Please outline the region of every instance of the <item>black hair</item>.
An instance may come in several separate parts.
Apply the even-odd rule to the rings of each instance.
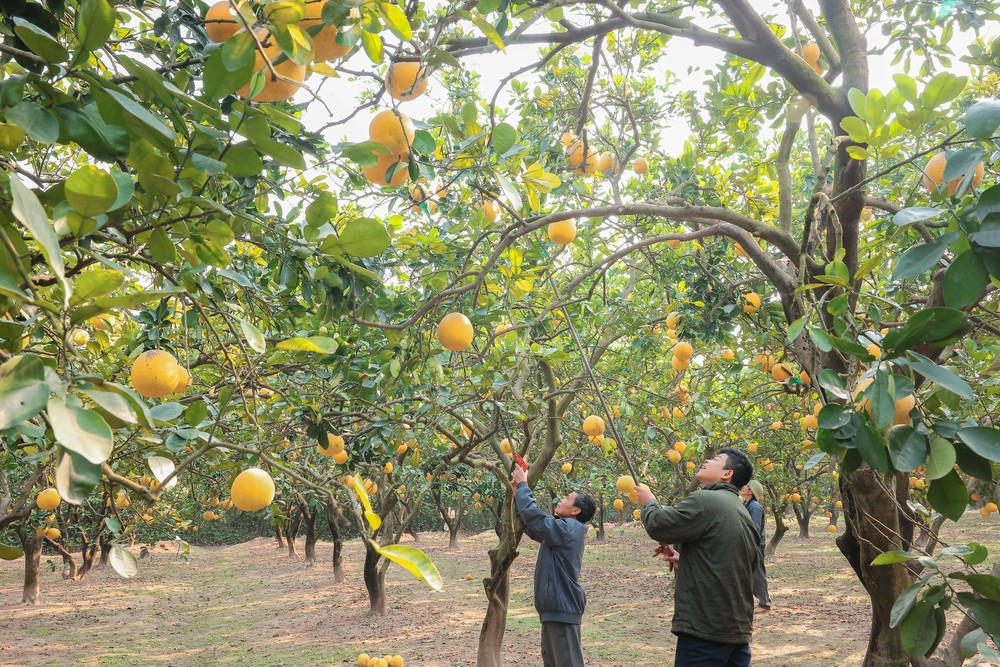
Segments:
[[[596,511],[596,504],[593,498],[581,491],[573,491],[570,493],[577,493],[573,505],[580,510],[579,514],[575,515],[575,518],[582,523],[588,523],[593,517]]]
[[[727,454],[727,459],[724,469],[734,471],[730,483],[740,489],[747,485],[753,476],[754,469],[748,457],[741,451],[734,448],[728,447],[720,450],[719,454]]]

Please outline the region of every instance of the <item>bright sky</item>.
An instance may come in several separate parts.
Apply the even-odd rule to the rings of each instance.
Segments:
[[[503,77],[513,70],[524,66],[537,59],[540,50],[538,45],[508,46],[507,54],[497,53],[463,59],[463,65],[481,74],[481,94],[489,99]],[[683,89],[701,90],[706,71],[716,65],[723,56],[718,50],[707,47],[695,47],[687,40],[675,39],[670,42],[667,55],[660,62],[682,64],[674,68]],[[320,95],[330,108],[334,119],[345,117],[357,104],[363,89],[372,90],[374,82],[369,79],[353,81],[347,78],[325,81]],[[363,111],[346,124],[329,129],[327,137],[332,144],[344,140],[359,142],[368,139],[368,126],[372,113]],[[415,119],[431,117],[447,98],[440,86],[432,84],[425,95],[416,100],[402,104],[401,109]],[[660,138],[660,146],[669,155],[679,154],[690,132],[682,119],[665,119]],[[870,86],[885,91],[894,87],[891,74],[902,70],[901,64],[891,68],[891,55],[871,57]],[[375,67],[360,49],[343,66],[354,71],[384,71],[384,66]],[[318,128],[331,121],[331,116],[318,104],[312,104],[306,115],[307,127]],[[953,49],[959,57],[974,37],[971,33],[957,33],[953,41]],[[768,2],[754,1],[763,11],[785,17],[784,6]],[[982,30],[988,41],[1000,33],[1000,26],[989,24]],[[548,30],[548,24],[544,21],[528,32],[537,33]],[[965,65],[955,58],[955,72],[966,75]],[[870,44],[882,36],[874,29],[868,36]],[[529,73],[518,78],[523,82],[534,82],[534,74]],[[814,2],[810,2],[816,15],[820,12]],[[688,72],[688,63],[697,65]],[[303,100],[306,94],[300,93],[297,100]]]

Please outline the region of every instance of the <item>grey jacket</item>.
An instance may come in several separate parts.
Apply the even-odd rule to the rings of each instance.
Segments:
[[[542,622],[555,622],[580,625],[586,602],[586,596],[579,582],[587,525],[574,519],[562,519],[547,515],[538,508],[527,484],[523,483],[517,486],[515,497],[515,507],[525,534],[541,544],[536,562],[534,581],[534,603]]]

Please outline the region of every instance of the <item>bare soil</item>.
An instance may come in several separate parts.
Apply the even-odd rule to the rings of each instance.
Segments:
[[[92,572],[79,582],[60,579],[61,558],[43,555],[42,601],[36,607],[19,604],[23,563],[0,561],[0,667],[55,666],[227,666],[322,667],[354,664],[358,653],[403,655],[407,665],[433,667],[474,666],[479,630],[485,609],[482,580],[488,573],[487,549],[496,543],[491,532],[464,538],[457,549],[449,550],[447,535],[424,533],[416,544],[432,557],[446,584],[435,593],[395,565],[387,573],[388,613],[383,618],[370,618],[361,574],[362,548],[357,540],[345,545],[348,583],[333,584],[330,543],[318,545],[318,565],[310,569],[265,538],[230,547],[193,548],[190,563],[179,560],[171,543],[157,545],[152,559],[143,559],[138,577],[126,581],[109,568]],[[836,548],[833,537],[819,528],[809,540],[787,537],[768,566],[774,610],[756,615],[752,648],[755,664],[770,667],[835,667],[861,664],[866,649],[869,618],[867,597]],[[589,602],[582,631],[587,662],[591,667],[672,666],[675,639],[669,631],[673,603],[672,578],[661,561],[650,557],[655,545],[634,525],[610,528],[608,540],[588,542],[582,578]],[[526,540],[513,570],[505,663],[513,667],[538,666],[538,621],[532,605],[532,575],[536,548]],[[976,539],[996,554],[1000,541],[1000,523],[971,514],[960,523],[947,526],[945,538],[955,543]]]

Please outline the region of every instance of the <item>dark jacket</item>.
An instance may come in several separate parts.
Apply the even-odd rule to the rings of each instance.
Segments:
[[[759,546],[762,552],[764,551],[766,542],[765,540],[764,529],[765,514],[763,508],[756,498],[752,498],[749,502],[745,502],[744,505],[748,511],[759,533]]]
[[[534,603],[542,622],[555,622],[580,625],[586,602],[586,596],[579,582],[587,525],[574,519],[562,519],[547,515],[538,508],[527,484],[523,483],[517,486],[515,497],[515,506],[525,534],[541,544],[536,561],[534,583]]]
[[[738,488],[728,483],[709,484],[672,506],[662,507],[654,498],[642,507],[641,518],[648,535],[655,540],[679,546],[680,562],[677,571],[674,614],[671,631],[721,643],[748,643],[751,637],[754,608],[753,589],[753,571],[759,557],[758,532],[740,498]]]

